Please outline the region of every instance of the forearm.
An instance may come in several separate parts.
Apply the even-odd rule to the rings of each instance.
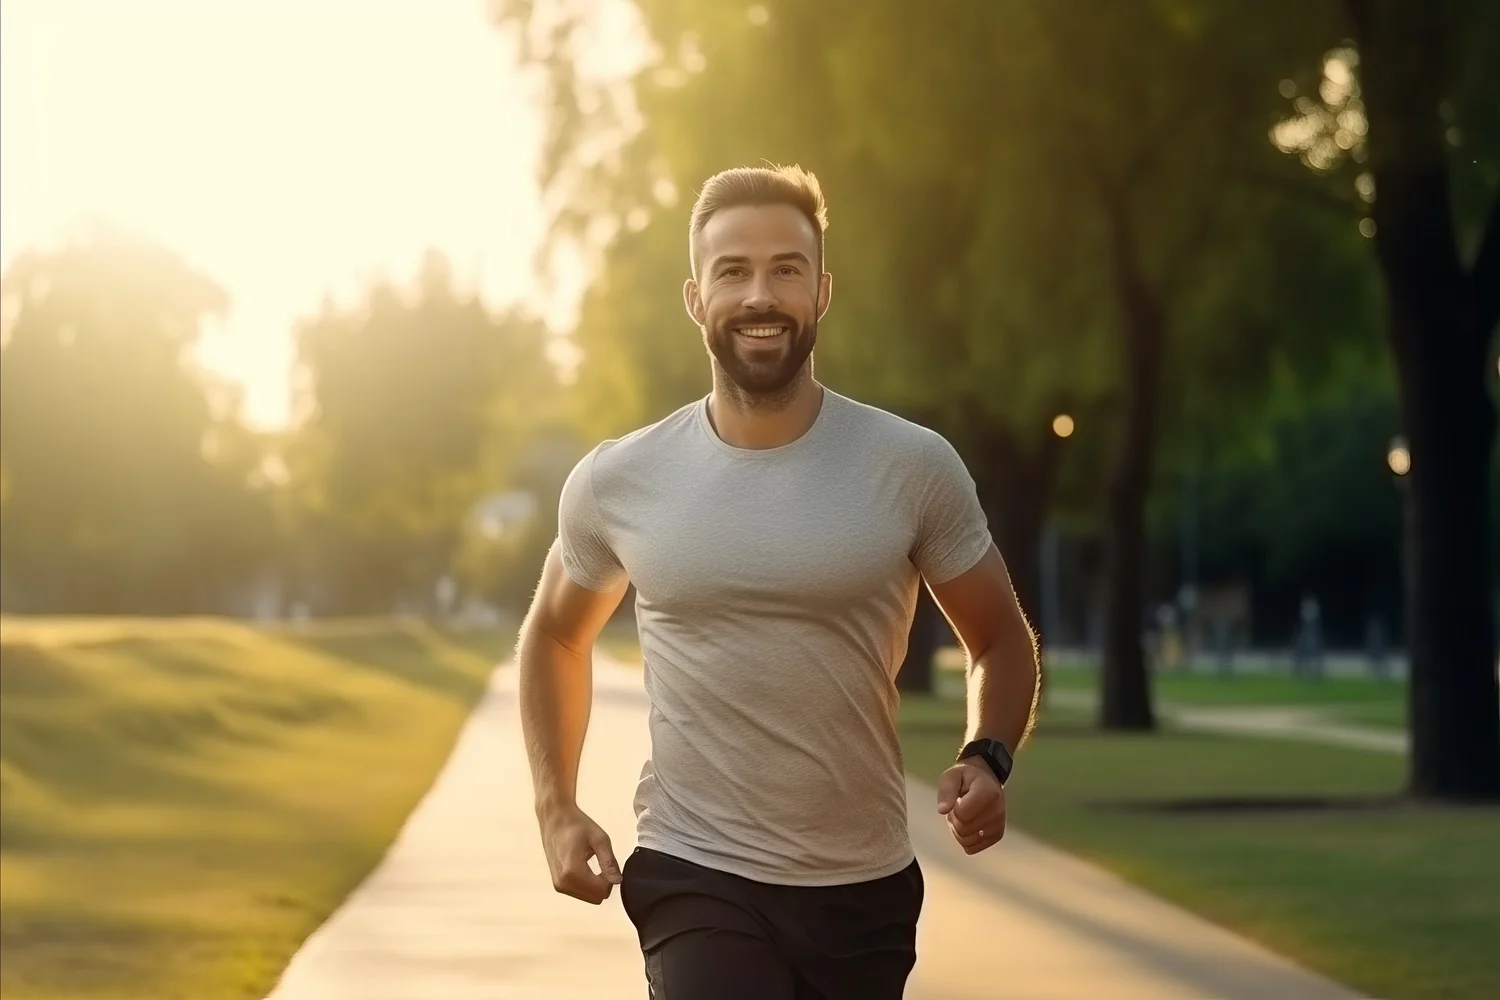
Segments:
[[[1038,653],[1029,628],[1011,630],[970,661],[967,670],[967,725],[965,742],[984,737],[999,740],[1012,754],[1018,750],[1033,729],[1039,693],[1039,670]]]
[[[532,776],[536,810],[540,816],[575,805],[577,777],[590,711],[592,691],[591,650],[569,648],[530,622],[523,625],[517,649],[520,712],[524,739]]]

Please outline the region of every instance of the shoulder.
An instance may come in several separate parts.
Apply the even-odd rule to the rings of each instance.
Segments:
[[[842,412],[841,422],[862,445],[879,449],[880,453],[897,456],[920,466],[929,467],[943,464],[957,457],[956,450],[942,434],[926,426],[879,407],[825,390]]]
[[[686,437],[697,432],[697,410],[704,402],[700,399],[683,406],[659,420],[618,437],[605,440],[596,445],[580,462],[580,466],[586,465],[595,489],[603,488],[636,470],[651,468],[665,458],[683,452]]]

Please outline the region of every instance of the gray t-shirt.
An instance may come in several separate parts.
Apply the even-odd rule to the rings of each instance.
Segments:
[[[838,884],[884,877],[911,863],[903,769],[895,722],[899,699],[893,680],[905,653],[921,575],[937,585],[975,566],[992,542],[972,479],[952,446],[935,432],[825,389],[816,422],[800,439],[775,449],[745,450],[725,444],[709,423],[706,397],[645,428],[598,446],[572,471],[561,496],[559,532],[563,565],[574,582],[598,591],[627,576],[633,583],[650,713],[651,756],[643,768],[635,798],[638,844],[764,883],[810,885]]]

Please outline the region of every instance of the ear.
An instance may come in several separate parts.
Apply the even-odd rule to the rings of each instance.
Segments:
[[[685,281],[683,290],[684,302],[688,314],[695,324],[700,327],[705,325],[706,320],[701,297],[698,286],[695,279],[690,278]]]
[[[821,322],[828,309],[831,302],[832,274],[825,271],[820,277],[819,286],[819,294],[817,311],[818,321]]]

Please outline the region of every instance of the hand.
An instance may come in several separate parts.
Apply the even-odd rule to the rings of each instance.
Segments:
[[[969,856],[978,853],[1000,841],[1005,833],[1006,807],[1004,787],[989,768],[979,761],[963,761],[943,772],[938,784],[938,813],[947,816],[952,835]]]
[[[543,844],[553,884],[556,891],[598,906],[609,897],[613,886],[623,881],[613,853],[609,837],[601,827],[574,804],[542,819],[541,829]],[[597,858],[600,870],[597,874],[589,864],[590,858]]]

